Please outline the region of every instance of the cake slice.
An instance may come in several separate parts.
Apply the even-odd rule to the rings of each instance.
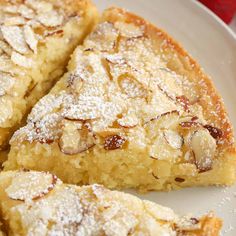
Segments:
[[[218,236],[222,222],[211,213],[207,215],[197,218],[189,216],[178,216],[169,208],[158,205],[150,201],[144,200],[143,201],[132,195],[116,191],[111,191],[100,185],[93,185],[80,187],[73,185],[63,184],[57,177],[52,174],[44,172],[26,171],[10,171],[0,173],[0,204],[1,218],[4,222],[5,230],[8,235],[38,235],[42,236],[51,235],[74,235],[93,236],[97,235],[116,236],[137,235],[158,236],[185,236],[201,236],[205,235],[210,236]]]
[[[52,172],[68,183],[79,184],[88,184],[97,183],[102,184],[109,188],[137,188],[142,191],[176,189],[188,186],[205,185],[229,185],[235,183],[235,164],[236,156],[232,128],[230,124],[221,99],[210,81],[197,64],[182,48],[165,33],[139,17],[120,9],[112,8],[104,13],[101,21],[96,28],[75,51],[69,64],[68,71],[55,86],[50,93],[38,102],[28,117],[27,125],[16,132],[11,140],[11,149],[8,160],[5,164],[5,170],[10,170],[22,168]]]
[[[6,158],[6,151],[9,139],[15,130],[22,124],[25,116],[36,102],[40,98],[46,94],[56,81],[65,71],[70,55],[75,48],[83,39],[90,30],[97,18],[97,14],[95,8],[89,0],[47,0],[16,0],[18,1],[1,0],[0,3],[0,98],[0,162]]]

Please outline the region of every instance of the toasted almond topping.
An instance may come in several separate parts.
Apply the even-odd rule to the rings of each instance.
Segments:
[[[3,34],[4,39],[10,44],[12,48],[16,50],[17,52],[22,53],[24,54],[28,52],[28,48],[24,37],[22,28],[21,28],[17,26],[1,26],[1,30]]]
[[[12,61],[10,60],[8,56],[2,55],[0,57],[0,71],[8,73],[10,73],[10,75],[13,71],[14,65]]]
[[[16,64],[23,67],[28,68],[32,67],[33,63],[32,59],[26,57],[18,53],[13,51],[11,56],[11,60]]]
[[[26,42],[31,49],[32,49],[34,53],[37,53],[37,47],[38,41],[35,35],[33,30],[32,29],[29,25],[25,25],[24,28],[24,34]]]
[[[23,17],[19,16],[14,16],[10,17],[7,17],[4,21],[4,25],[7,26],[23,25],[27,22],[26,21]]]
[[[117,120],[118,124],[123,127],[126,128],[130,128],[134,127],[138,124],[139,120],[135,114],[127,114],[126,116],[122,117],[123,118]]]
[[[179,125],[183,128],[190,129],[188,128],[197,127],[201,127],[201,124],[199,122],[191,121],[183,121],[185,122],[181,122]]]
[[[157,136],[152,144],[149,149],[149,154],[151,158],[161,160],[174,160],[180,156],[182,155],[182,151],[180,149],[174,148],[168,143],[166,138],[165,137],[163,132],[159,131],[155,133],[157,133]],[[178,144],[175,143],[171,140],[173,146]]]
[[[118,37],[118,33],[113,24],[108,22],[103,22],[96,27],[95,31],[89,35],[85,45],[88,48],[92,48],[104,51],[110,51],[115,49],[116,43]]]
[[[172,126],[176,126],[177,123],[180,117],[180,115],[178,111],[174,110],[173,111],[167,112],[160,115],[154,118],[153,118],[145,124],[145,128],[150,136],[150,138],[155,138],[157,135],[157,130],[162,129],[162,128],[167,129],[171,127]]]
[[[13,116],[13,106],[12,101],[4,96],[2,97],[0,97],[0,127],[4,127],[8,125],[4,123]]]
[[[95,145],[94,142],[94,138],[92,134],[88,128],[88,126],[84,125],[82,127],[82,123],[80,123],[73,121],[68,121],[68,120],[64,122],[63,132],[61,137],[59,141],[59,146],[61,151],[65,154],[72,155],[80,153],[85,151],[89,149]]]
[[[18,13],[20,13],[24,18],[29,19],[33,19],[35,16],[35,14],[33,10],[29,8],[25,5],[20,5],[18,9]]]
[[[119,75],[118,82],[120,87],[123,92],[129,96],[127,97],[133,98],[140,97],[144,98],[147,97],[148,93],[148,92],[141,83],[135,80],[132,76],[125,74],[120,76]]]
[[[135,37],[139,37],[143,35],[143,30],[139,27],[133,24],[129,23],[130,24],[123,22],[117,21],[114,25],[117,30],[118,28],[118,30],[122,36],[130,38]]]
[[[51,191],[54,187],[57,181],[57,177],[51,174],[31,171],[27,172],[20,172],[16,173],[12,180],[11,184],[6,190],[6,192],[11,199],[23,201],[30,200],[36,200],[43,197]]]
[[[38,0],[26,0],[26,2],[28,5],[39,13],[42,12],[49,12],[53,10],[53,6],[50,2]]]
[[[191,143],[192,144],[190,144],[194,154],[196,165],[200,172],[206,171],[211,169],[212,167],[214,156],[216,149],[216,143],[215,139],[211,136],[208,130],[205,129],[201,129],[196,131],[192,134]]]
[[[204,125],[204,129],[205,127],[210,133],[213,138],[218,139],[222,137],[223,133],[219,128],[214,127],[210,125]]]
[[[111,135],[113,136],[109,136],[105,138],[104,149],[107,150],[113,150],[117,149],[122,148],[122,147],[126,141],[126,139],[125,138],[120,136],[121,135]]]
[[[9,13],[13,13],[13,14],[17,13],[18,7],[14,5],[7,5],[9,6],[5,6],[2,8],[4,12]]]
[[[175,131],[169,130],[165,130],[164,132],[164,136],[168,143],[172,148],[179,149],[182,147],[183,143],[183,138]]]
[[[15,79],[11,76],[8,74],[0,72],[0,96],[6,95],[4,94],[11,89],[15,82]]]
[[[0,40],[0,47],[6,54],[10,56],[12,52],[12,48],[4,41]]]
[[[188,98],[186,96],[182,95],[183,96],[177,96],[176,98],[177,102],[179,102],[182,107],[183,107],[185,111],[189,111],[190,102]]]
[[[37,16],[37,18],[39,21],[40,22],[44,25],[48,27],[53,27],[60,26],[62,24],[63,20],[63,16],[61,14],[60,16],[58,12],[51,10],[53,11],[41,13]]]

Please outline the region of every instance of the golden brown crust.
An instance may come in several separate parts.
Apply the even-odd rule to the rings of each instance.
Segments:
[[[106,20],[112,22],[116,22],[117,20],[124,21],[128,23],[132,23],[143,27],[145,32],[146,36],[153,40],[153,44],[155,45],[157,50],[162,50],[169,58],[168,62],[173,70],[177,73],[186,75],[194,82],[197,87],[199,94],[199,98],[198,102],[203,108],[203,112],[208,122],[222,130],[223,134],[221,139],[222,143],[221,147],[231,153],[236,155],[236,150],[234,144],[233,132],[233,128],[228,118],[228,116],[221,97],[215,88],[212,82],[208,76],[204,73],[202,69],[196,61],[170,36],[165,32],[142,18],[132,13],[126,11],[120,8],[113,7],[106,10],[103,15],[103,21]],[[172,58],[174,54],[177,55],[177,59]],[[177,64],[173,69],[173,64]],[[161,41],[165,42],[160,44],[160,40]],[[178,60],[174,62],[172,60]]]

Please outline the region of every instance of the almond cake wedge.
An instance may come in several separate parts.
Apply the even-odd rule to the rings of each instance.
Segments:
[[[140,235],[147,236],[218,236],[223,222],[212,213],[196,218],[190,215],[180,216],[174,213],[172,209],[162,206],[147,200],[142,200],[132,195],[116,191],[111,191],[100,185],[79,186],[63,184],[62,181],[52,174],[46,172],[26,171],[10,171],[0,173],[0,220],[3,220],[5,233],[10,236],[15,235],[23,236],[30,235],[44,236],[49,235],[65,235],[70,236],[74,235],[87,236],[124,236],[128,235],[136,236]]]
[[[24,118],[38,99],[44,96],[65,71],[70,55],[77,45],[82,41],[85,36],[91,29],[97,18],[97,13],[95,8],[89,0],[24,0],[19,0],[15,1],[11,0],[1,0],[0,3],[0,163],[5,159],[9,140],[14,131],[24,122]]]
[[[139,17],[120,9],[112,8],[105,11],[100,22],[92,33],[85,39],[84,44],[76,49],[68,66],[68,71],[53,88],[50,93],[40,100],[33,109],[27,120],[27,125],[17,131],[11,140],[11,149],[8,160],[5,164],[5,170],[10,170],[24,168],[28,169],[50,171],[67,183],[80,184],[88,184],[97,183],[102,184],[109,188],[136,188],[141,191],[178,189],[186,186],[213,185],[232,185],[235,181],[235,164],[236,156],[232,128],[230,124],[222,101],[209,78],[203,72],[198,65],[178,44],[165,33]]]

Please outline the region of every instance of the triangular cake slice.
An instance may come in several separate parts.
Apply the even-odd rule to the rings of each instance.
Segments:
[[[113,8],[105,11],[101,22],[96,28],[86,39],[83,45],[78,47],[74,53],[68,67],[69,72],[57,83],[50,93],[38,102],[29,116],[27,125],[16,132],[11,141],[11,149],[8,160],[5,164],[5,170],[22,168],[49,171],[57,175],[64,181],[69,183],[80,184],[100,183],[110,188],[137,188],[143,191],[150,190],[165,190],[198,185],[229,185],[235,182],[235,149],[233,141],[233,132],[225,111],[222,101],[209,79],[191,57],[174,41],[167,34],[148,23],[139,17],[120,9]]]
[[[91,4],[90,0],[28,0],[16,0],[18,1],[1,0],[0,13],[1,18],[0,27],[0,166],[2,161],[6,156],[6,151],[9,140],[14,131],[19,128],[27,114],[35,103],[43,96],[44,96],[60,77],[64,74],[70,55],[76,47],[90,30],[97,18],[97,13],[95,7]]]
[[[142,200],[132,195],[116,191],[111,191],[100,185],[92,185],[79,187],[75,185],[66,185],[54,175],[46,172],[26,171],[20,171],[18,172],[10,171],[0,173],[0,208],[1,214],[0,218],[4,223],[4,229],[7,235],[39,235],[43,236],[50,235],[76,235],[93,236],[97,235],[116,236],[124,236],[128,235],[133,236],[141,235],[154,236],[170,236],[185,235],[198,236],[203,235],[214,236],[218,236],[222,224],[220,220],[211,213],[201,217],[197,218],[190,216],[179,216],[171,209],[146,200]]]

